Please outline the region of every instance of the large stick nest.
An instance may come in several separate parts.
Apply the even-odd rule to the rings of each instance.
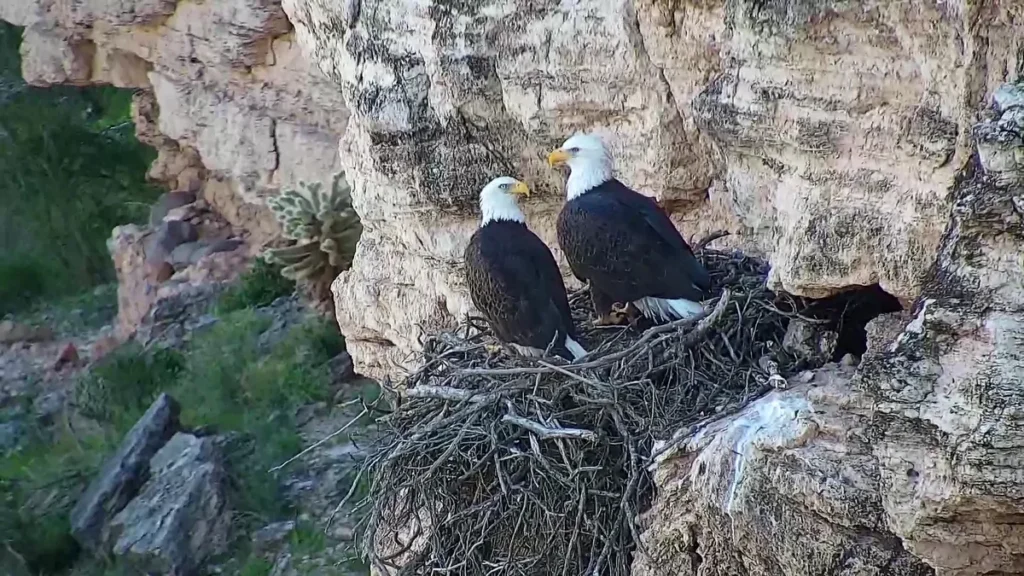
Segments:
[[[707,312],[699,318],[658,326],[593,328],[589,295],[585,289],[570,296],[571,306],[588,356],[570,366],[557,359],[531,359],[505,354],[489,354],[484,345],[496,342],[481,321],[470,319],[456,330],[437,334],[424,341],[423,367],[389,392],[393,408],[380,420],[383,438],[369,456],[365,470],[371,480],[365,520],[367,554],[382,574],[493,574],[628,575],[633,554],[642,549],[637,521],[654,494],[648,469],[656,439],[665,440],[680,428],[734,410],[768,391],[779,379],[809,366],[784,352],[781,345],[790,319],[803,307],[800,301],[765,289],[766,264],[736,252],[700,248],[696,253],[710,272],[717,297],[704,303]]]

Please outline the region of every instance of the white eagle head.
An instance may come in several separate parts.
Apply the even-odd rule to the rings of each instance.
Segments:
[[[512,177],[504,176],[493,179],[480,191],[480,204],[483,224],[496,220],[504,220],[525,223],[525,217],[517,202],[517,197],[522,196],[528,197],[530,193],[529,187],[524,183]]]
[[[561,147],[551,152],[548,156],[548,162],[551,167],[567,165],[571,171],[567,182],[566,189],[567,198],[570,200],[613,178],[613,161],[611,156],[601,139],[591,134],[577,133],[565,141]]]

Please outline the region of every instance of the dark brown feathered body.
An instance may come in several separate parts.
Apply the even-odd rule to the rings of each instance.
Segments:
[[[613,303],[635,302],[648,297],[669,300],[683,299],[699,303],[710,288],[710,277],[660,206],[653,199],[633,191],[613,178],[569,201],[564,205],[557,221],[558,240],[574,274],[582,280],[590,282],[595,308],[599,315],[608,313]]]
[[[553,255],[544,243],[522,223],[499,220],[486,223],[474,233],[465,251],[465,274],[473,303],[488,320],[493,332],[504,342],[544,350],[555,339],[556,345],[551,349],[555,354],[571,360],[572,356],[564,344],[566,336],[575,340],[576,335],[563,280]]]

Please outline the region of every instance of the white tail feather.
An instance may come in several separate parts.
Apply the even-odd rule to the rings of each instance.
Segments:
[[[577,342],[571,338],[567,336],[565,340],[565,346],[570,353],[573,356],[573,360],[577,360],[587,354],[587,351]]]
[[[673,300],[648,297],[634,302],[637,308],[646,316],[651,319],[666,322],[674,320],[694,317],[702,313],[704,309],[700,303],[682,299]]]

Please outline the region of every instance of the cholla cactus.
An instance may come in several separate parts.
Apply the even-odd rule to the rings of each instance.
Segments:
[[[300,182],[298,190],[289,189],[268,201],[268,205],[283,228],[285,237],[297,241],[293,246],[267,250],[266,257],[268,261],[284,266],[281,274],[293,280],[329,285],[338,274],[351,266],[357,242],[362,232],[361,222],[351,204],[351,191],[343,171],[334,176],[330,191],[324,191],[322,183],[310,183]]]

